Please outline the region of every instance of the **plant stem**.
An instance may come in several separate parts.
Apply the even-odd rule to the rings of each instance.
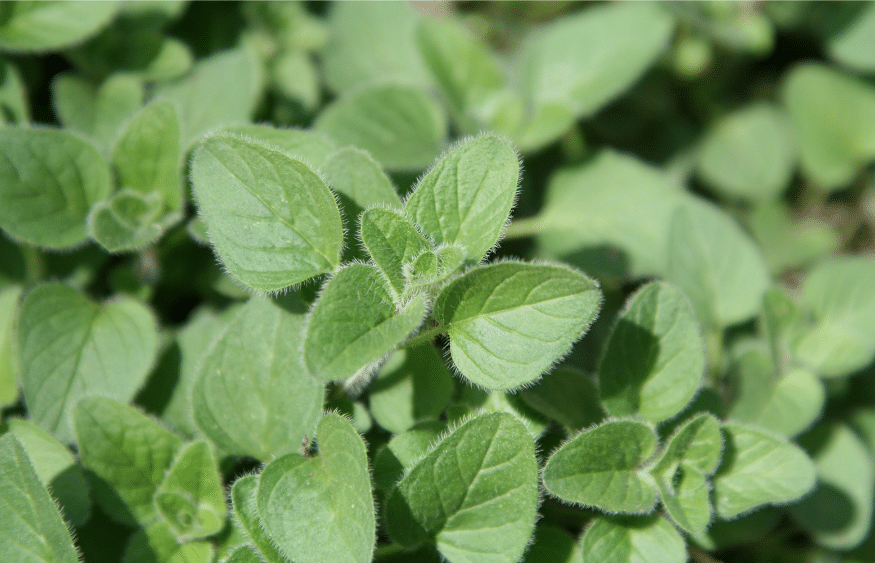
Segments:
[[[712,557],[704,551],[694,546],[688,546],[688,553],[693,560],[697,563],[721,563],[720,561]]]
[[[442,324],[431,328],[422,332],[412,339],[403,344],[403,348],[408,349],[416,346],[430,340],[439,335],[445,333],[448,327]]]
[[[545,230],[545,222],[538,216],[534,216],[513,221],[508,227],[504,239],[512,239],[525,238],[539,234]]]

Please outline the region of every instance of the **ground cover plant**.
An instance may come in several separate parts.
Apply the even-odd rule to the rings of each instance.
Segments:
[[[495,563],[867,562],[875,560],[875,235],[875,4],[769,2],[600,3],[13,2],[0,3],[0,559],[7,562],[246,563],[432,562]]]

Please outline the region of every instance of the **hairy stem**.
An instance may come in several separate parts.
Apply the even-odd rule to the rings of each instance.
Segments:
[[[402,347],[406,349],[414,347],[431,340],[435,337],[446,332],[448,327],[442,324],[423,331],[415,337],[403,344]]]

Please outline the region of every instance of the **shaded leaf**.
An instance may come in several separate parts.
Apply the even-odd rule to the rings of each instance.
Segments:
[[[571,431],[576,432],[601,422],[605,415],[599,399],[598,389],[594,380],[581,372],[563,368],[559,368],[542,377],[536,385],[524,389],[518,394],[524,402],[549,418],[558,421]]]
[[[687,561],[687,555],[684,539],[668,521],[658,516],[645,517],[599,518],[586,530],[582,540],[583,563],[683,563]]]
[[[88,217],[89,235],[109,252],[131,251],[148,245],[156,241],[170,223],[176,222],[181,216],[177,213],[162,216],[162,209],[164,205],[161,194],[157,192],[143,193],[130,189],[125,189],[114,194],[108,199],[94,205]]]
[[[262,525],[257,509],[257,503],[258,475],[247,475],[235,481],[231,489],[231,498],[233,506],[233,513],[240,522],[249,540],[256,548],[263,559],[269,563],[285,563],[289,561],[279,552]]]
[[[411,470],[428,452],[446,430],[446,423],[435,421],[428,421],[417,424],[393,437],[375,456],[373,469],[375,486],[386,492],[391,492],[403,476],[405,472]]]
[[[12,4],[4,10],[4,16],[0,29],[0,49],[9,51],[42,52],[52,51],[78,43],[96,33],[109,22],[117,13],[119,6],[117,2],[22,1]]]
[[[212,544],[206,541],[194,541],[180,544],[166,523],[158,521],[138,530],[131,538],[126,548],[122,563],[209,563],[213,561],[214,551]]]

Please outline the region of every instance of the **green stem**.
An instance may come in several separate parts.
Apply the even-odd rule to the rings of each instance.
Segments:
[[[525,238],[539,234],[545,230],[546,226],[544,220],[538,216],[534,216],[513,221],[508,227],[505,235],[505,239],[512,239]]]
[[[437,326],[436,326],[422,332],[412,339],[403,344],[403,348],[409,349],[431,340],[435,337],[446,332],[447,328],[449,328],[442,324]]]

